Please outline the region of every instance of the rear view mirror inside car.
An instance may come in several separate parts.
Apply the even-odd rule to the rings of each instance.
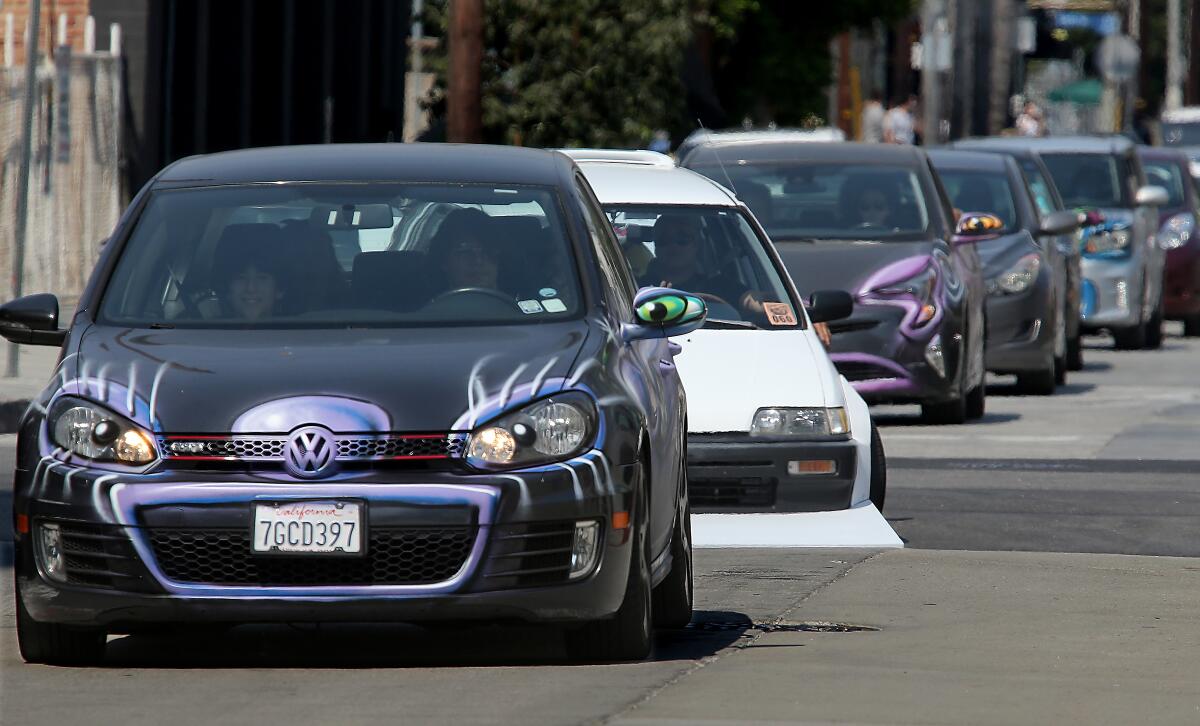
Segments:
[[[335,229],[374,229],[391,228],[394,223],[390,205],[385,203],[369,204],[355,204],[347,203],[337,207],[329,207],[313,210],[313,221]]]

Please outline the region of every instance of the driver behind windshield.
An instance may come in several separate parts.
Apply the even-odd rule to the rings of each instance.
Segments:
[[[891,200],[895,192],[890,184],[879,180],[867,180],[861,183],[853,183],[849,181],[845,184],[842,208],[843,216],[852,227],[883,229],[894,227],[894,211]]]
[[[499,261],[497,251],[486,240],[488,227],[492,219],[485,213],[473,208],[462,208],[450,213],[443,221],[431,243],[430,250],[433,271],[442,278],[434,297],[453,291],[472,287],[499,291]]]
[[[734,308],[745,318],[760,318],[765,315],[761,293],[751,292],[736,280],[717,273],[705,271],[701,254],[702,228],[698,217],[684,214],[662,214],[654,224],[653,231],[656,258],[648,265],[641,284],[673,288],[725,303]]]

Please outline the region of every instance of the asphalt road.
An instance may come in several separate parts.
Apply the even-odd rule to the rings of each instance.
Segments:
[[[1194,723],[1200,721],[1200,694],[1193,677],[1200,668],[1200,559],[1200,527],[1200,384],[1195,373],[1200,343],[1172,336],[1161,352],[1117,353],[1096,338],[1086,352],[1088,366],[1058,395],[1047,398],[1017,396],[996,378],[984,421],[968,426],[924,427],[907,408],[877,410],[890,460],[887,517],[911,549],[883,554],[855,551],[709,550],[697,551],[697,618],[687,630],[659,635],[653,659],[636,665],[566,666],[555,634],[537,628],[257,627],[122,637],[111,642],[108,667],[85,670],[25,666],[16,656],[10,578],[0,572],[0,723],[180,723],[489,723],[757,723],[849,721],[863,723],[1011,723],[1056,721]],[[10,539],[6,481],[0,488],[0,540]],[[0,437],[0,471],[11,471],[12,437]],[[870,626],[864,632],[819,632],[829,623]]]

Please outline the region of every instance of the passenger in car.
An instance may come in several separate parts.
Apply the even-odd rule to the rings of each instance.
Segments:
[[[223,316],[243,319],[247,321],[256,321],[269,318],[276,314],[276,308],[285,293],[284,286],[285,273],[281,259],[268,248],[262,247],[249,250],[228,260],[221,260],[216,271],[216,279],[223,281],[222,293],[220,299]]]

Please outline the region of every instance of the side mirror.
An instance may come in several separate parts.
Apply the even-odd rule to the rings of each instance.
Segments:
[[[41,293],[18,298],[0,306],[0,335],[13,343],[54,346],[61,346],[66,337],[67,331],[57,329],[59,307],[57,298],[52,294]]]
[[[1169,201],[1169,196],[1167,190],[1160,186],[1148,185],[1138,189],[1135,198],[1135,203],[1139,206],[1152,206],[1159,207],[1166,206]]]
[[[969,212],[962,215],[957,224],[955,232],[955,242],[964,243],[974,242],[983,239],[997,236],[1004,230],[1004,225],[1000,218],[992,214],[987,213]]]
[[[813,293],[806,308],[810,320],[814,323],[824,323],[849,318],[853,312],[853,298],[848,292],[841,290],[822,290]]]
[[[703,326],[707,315],[707,306],[702,299],[684,292],[668,288],[653,287],[640,289],[634,300],[636,323],[624,325],[624,337],[629,340],[676,336],[692,332]]]
[[[1054,236],[1075,232],[1080,227],[1080,215],[1076,212],[1065,210],[1060,210],[1048,214],[1042,218],[1039,228],[1040,235]]]

